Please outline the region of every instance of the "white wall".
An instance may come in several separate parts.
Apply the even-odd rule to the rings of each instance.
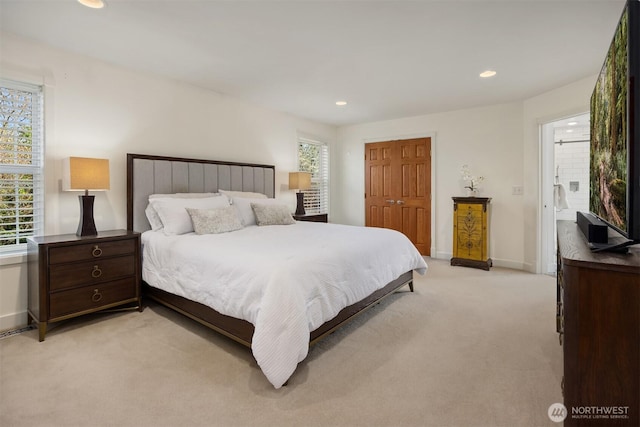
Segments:
[[[75,233],[79,216],[77,193],[60,192],[62,159],[69,156],[82,156],[110,159],[111,190],[96,193],[95,218],[97,230],[126,228],[126,152],[274,164],[276,168],[276,194],[286,199],[294,208],[295,196],[287,190],[288,172],[297,168],[297,132],[307,134],[334,145],[337,128],[242,102],[233,98],[168,79],[124,69],[85,57],[58,50],[8,34],[0,34],[0,73],[2,77],[45,85],[45,234]],[[0,269],[0,330],[26,324],[26,269],[22,257],[3,260]]]
[[[554,90],[542,94],[524,101],[523,153],[522,166],[524,173],[524,195],[523,200],[524,222],[524,262],[525,270],[538,273],[542,271],[542,262],[545,258],[542,253],[542,232],[541,173],[541,155],[540,128],[542,124],[584,113],[590,109],[589,99],[596,80],[596,76],[592,76]]]
[[[435,192],[432,203],[436,226],[432,231],[432,257],[450,258],[452,250],[452,196],[465,196],[464,183],[461,179],[460,169],[463,164],[468,164],[473,175],[481,175],[485,177],[479,196],[491,197],[490,254],[495,264],[515,268],[523,268],[523,231],[522,196],[512,195],[512,187],[523,185],[522,164],[523,153],[522,138],[522,102],[492,106],[342,127],[338,131],[337,157],[338,181],[341,185],[333,189],[333,219],[339,222],[364,225],[364,143],[375,140],[390,140],[421,136],[431,136],[435,150],[432,154],[432,166],[435,170]]]

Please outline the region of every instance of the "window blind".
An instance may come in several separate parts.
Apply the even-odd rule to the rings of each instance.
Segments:
[[[328,145],[324,143],[306,138],[299,137],[298,142],[298,170],[304,172],[309,172],[311,175],[311,188],[304,191],[305,196],[304,201],[304,205],[306,213],[328,213],[329,209],[329,154]]]
[[[43,226],[43,140],[42,87],[0,79],[0,253],[24,249],[26,245],[26,237],[41,233]]]

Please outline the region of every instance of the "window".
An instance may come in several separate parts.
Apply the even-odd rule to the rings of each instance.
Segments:
[[[43,221],[43,160],[42,155],[43,143],[42,108],[42,89],[38,86],[24,84],[6,80],[0,80],[0,253],[24,249],[26,245],[26,237],[36,234],[41,234]]]
[[[298,171],[311,173],[311,188],[305,191],[304,205],[306,213],[328,213],[329,209],[329,156],[327,144],[301,137],[298,138]]]

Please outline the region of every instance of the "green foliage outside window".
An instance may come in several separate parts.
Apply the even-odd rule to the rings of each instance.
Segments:
[[[311,188],[304,190],[304,205],[306,213],[327,213],[328,205],[328,147],[320,143],[311,143],[300,140],[298,144],[298,170],[302,172],[307,172],[311,174]]]
[[[299,146],[299,171],[311,173],[312,177],[317,177],[320,169],[319,161],[320,159],[320,152],[321,146],[316,144],[300,143]]]
[[[33,204],[34,200],[33,175],[30,170],[33,163],[32,107],[34,93],[4,87],[0,87],[0,246],[14,245],[27,242],[25,237],[33,234],[34,222]],[[19,172],[23,169],[25,173]]]

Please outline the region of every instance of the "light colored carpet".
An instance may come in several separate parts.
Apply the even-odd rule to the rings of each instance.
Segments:
[[[561,401],[562,356],[555,328],[555,282],[552,277],[496,268],[489,272],[461,267],[450,267],[447,261],[429,260],[430,269],[424,277],[416,275],[416,293],[399,292],[312,348],[309,357],[301,363],[287,386],[275,391],[254,362],[249,350],[159,305],[150,305],[143,311],[91,315],[58,324],[40,344],[35,330],[0,339],[0,426],[13,426],[431,426],[553,426],[546,413],[550,404]]]

